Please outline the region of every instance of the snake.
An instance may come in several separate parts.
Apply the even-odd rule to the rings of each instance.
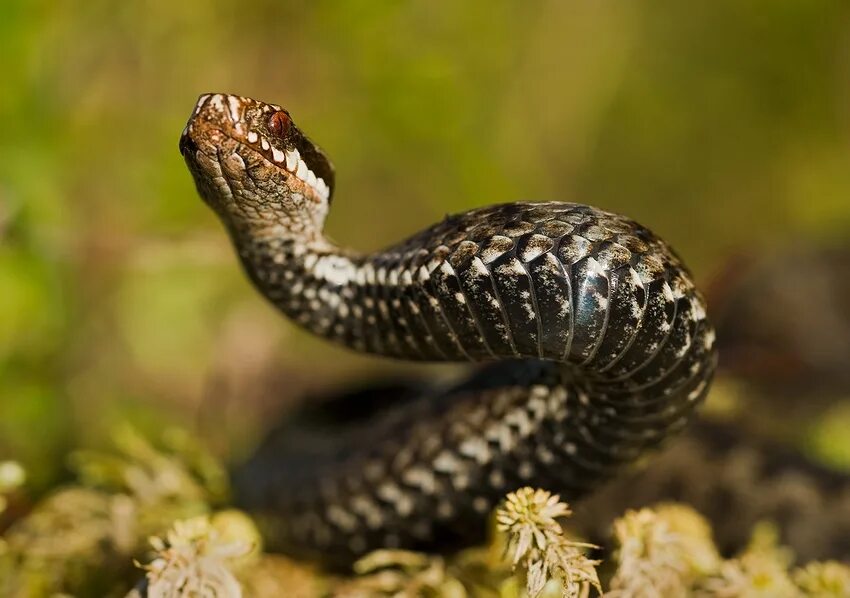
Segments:
[[[296,415],[284,441],[267,450],[273,464],[245,468],[236,479],[237,502],[259,518],[270,549],[335,563],[348,563],[378,548],[422,550],[465,546],[484,538],[490,513],[510,490],[523,486],[546,488],[572,501],[586,496],[683,429],[708,392],[717,362],[714,330],[690,271],[667,243],[633,219],[585,204],[551,201],[498,204],[453,215],[382,251],[365,253],[339,246],[322,232],[335,192],[334,168],[325,153],[296,126],[289,112],[280,106],[229,93],[200,95],[178,144],[201,198],[221,219],[249,279],[262,295],[299,327],[358,352],[418,362],[472,362],[474,371],[465,379],[382,402],[351,396],[338,416]]]

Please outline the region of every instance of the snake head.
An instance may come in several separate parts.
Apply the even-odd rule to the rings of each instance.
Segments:
[[[334,176],[332,165],[323,152],[298,129],[287,111],[278,106],[239,96],[223,94],[203,94],[199,99],[180,139],[180,150],[189,167],[201,196],[221,217],[229,228],[237,231],[248,230],[255,234],[263,230],[303,233],[312,229],[321,230],[332,197]]]

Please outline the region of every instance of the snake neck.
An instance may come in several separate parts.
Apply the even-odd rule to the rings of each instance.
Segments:
[[[387,357],[431,361],[457,361],[493,358],[493,353],[481,354],[465,347],[461,338],[463,331],[448,321],[438,300],[430,293],[428,283],[419,279],[414,286],[409,267],[412,260],[422,255],[422,251],[397,248],[381,252],[363,254],[341,247],[315,230],[294,232],[276,227],[258,235],[255,229],[249,236],[230,230],[244,268],[255,286],[279,310],[301,328],[354,350]]]
[[[253,283],[269,301],[294,322],[311,332],[324,337],[341,337],[352,335],[342,324],[350,312],[350,306],[344,301],[346,288],[350,288],[365,261],[364,257],[339,247],[319,233],[292,235],[271,231],[264,235],[243,235],[236,232],[232,234],[243,266]]]

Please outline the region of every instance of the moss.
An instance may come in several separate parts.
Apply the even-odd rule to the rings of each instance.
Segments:
[[[850,566],[834,561],[814,562],[794,571],[793,578],[798,587],[808,596],[819,596],[825,598],[838,598],[850,595]]]
[[[750,544],[743,553],[722,563],[717,574],[706,579],[702,584],[707,595],[722,597],[727,596],[739,596],[792,598],[805,595],[794,583],[788,570],[793,557],[790,551],[777,543],[778,534],[771,524],[761,523],[754,531]]]
[[[54,490],[35,506],[28,515],[15,521],[3,535],[0,545],[0,570],[9,572],[0,576],[0,596],[38,596],[65,593],[76,595],[121,595],[136,576],[131,561],[142,556],[149,536],[163,533],[176,521],[210,513],[226,491],[221,485],[223,470],[197,446],[188,451],[188,443],[173,442],[174,432],[165,431],[159,448],[129,427],[121,427],[114,433],[115,449],[110,452],[78,452],[73,455],[72,464],[78,473],[78,483]]]
[[[190,435],[168,431],[154,444],[130,428],[119,428],[113,452],[79,452],[73,458],[80,482],[50,494],[0,536],[0,596],[49,596],[58,594],[144,597],[220,596],[368,598],[390,596],[428,596],[436,598],[526,598],[585,597],[603,592],[609,597],[674,596],[722,597],[727,596],[845,596],[850,588],[850,568],[837,562],[814,562],[790,571],[793,554],[778,543],[777,528],[767,523],[755,527],[749,547],[733,558],[724,561],[714,545],[710,526],[702,516],[686,505],[667,503],[626,513],[613,522],[613,538],[603,563],[587,555],[598,547],[573,539],[563,524],[572,514],[569,505],[545,490],[525,487],[509,494],[494,514],[493,535],[487,544],[449,556],[380,549],[357,562],[353,577],[331,577],[313,566],[263,552],[258,526],[250,516],[227,506],[228,490],[222,467]],[[25,480],[18,468],[4,464],[0,469],[4,492],[18,488]]]

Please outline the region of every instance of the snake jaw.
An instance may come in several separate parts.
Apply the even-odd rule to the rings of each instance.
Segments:
[[[282,224],[284,229],[295,231],[313,228],[321,231],[331,200],[334,176],[333,168],[323,152],[296,127],[288,113],[279,106],[240,96],[223,94],[203,94],[199,99],[181,136],[179,146],[203,198],[219,213],[233,215],[252,229],[271,223]],[[224,221],[232,223],[233,219],[228,217]]]

